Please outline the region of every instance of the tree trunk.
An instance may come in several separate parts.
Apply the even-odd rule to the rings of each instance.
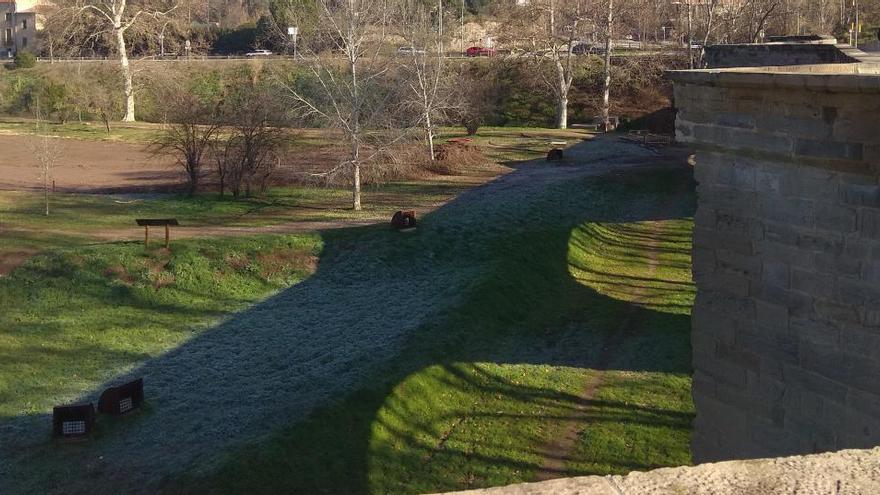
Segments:
[[[431,161],[435,161],[436,157],[435,152],[434,145],[433,126],[430,114],[430,110],[426,108],[425,117],[425,123],[426,139],[429,153],[429,157]]]
[[[559,97],[557,104],[557,129],[567,129],[568,114],[567,110],[568,106],[568,100],[567,95]]]
[[[604,74],[602,106],[602,123],[604,132],[611,132],[610,113],[610,98],[611,76],[611,60],[612,38],[613,16],[613,0],[608,0],[608,8],[606,24],[605,54],[604,63]]]
[[[557,59],[555,63],[557,75],[557,115],[556,125],[558,129],[567,129],[568,114],[567,110],[568,104],[568,92],[569,86],[566,80],[566,73],[561,61]]]
[[[360,165],[358,162],[353,162],[353,211],[359,211],[362,209],[361,202],[361,188]]]
[[[122,120],[125,122],[135,122],[135,106],[133,84],[132,79],[132,75],[127,54],[127,50],[124,35],[124,31],[121,26],[116,28],[117,42],[117,49],[119,53],[119,58],[123,80],[125,97],[125,115]]]
[[[352,99],[351,112],[349,126],[351,130],[351,150],[352,180],[352,203],[354,211],[361,211],[361,185],[359,153],[360,149],[360,132],[361,128],[360,95],[357,68],[358,48],[354,41],[356,37],[356,25],[358,13],[353,0],[349,0],[349,16],[347,52],[349,64]]]
[[[44,185],[45,207],[45,215],[48,216],[50,215],[49,194],[49,167],[47,163],[44,167]],[[48,150],[44,147],[45,152],[48,154]],[[43,159],[48,160],[48,155]]]

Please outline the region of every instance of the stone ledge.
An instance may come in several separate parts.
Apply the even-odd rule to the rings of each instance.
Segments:
[[[794,89],[821,92],[866,93],[880,93],[880,69],[873,64],[856,64],[829,64],[825,65],[716,69],[681,70],[667,71],[667,76],[675,83],[726,87],[781,89]]]
[[[624,476],[591,476],[559,479],[536,483],[529,483],[456,493],[460,495],[597,495],[680,495],[684,494],[717,495],[751,494],[774,495],[788,494],[809,495],[815,494],[868,495],[880,493],[880,447],[870,450],[846,450],[833,453],[765,459],[708,463],[692,467],[664,468],[646,472],[633,472]]]

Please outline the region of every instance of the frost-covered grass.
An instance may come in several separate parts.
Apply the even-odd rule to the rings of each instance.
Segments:
[[[656,172],[626,172],[622,178],[576,179],[549,185],[540,197],[530,199],[524,183],[516,199],[496,190],[495,202],[513,201],[506,205],[519,224],[485,225],[481,231],[443,229],[446,236],[467,235],[467,247],[450,242],[448,256],[484,258],[488,269],[470,283],[461,300],[436,320],[423,323],[394,361],[365,386],[270,437],[227,454],[221,468],[208,474],[194,473],[164,485],[168,493],[420,493],[533,481],[551,456],[570,457],[556,476],[614,473],[689,463],[688,439],[693,408],[690,397],[689,305],[692,295],[689,272],[690,227],[693,196],[689,189],[669,206],[671,196],[690,181],[685,170]],[[573,421],[578,425],[578,439],[568,452],[555,452],[549,447]],[[424,235],[404,242],[397,252],[419,253],[419,246],[436,237]],[[625,333],[612,356],[602,356],[604,346],[620,332]],[[601,384],[592,399],[583,398],[584,388],[601,374]],[[402,255],[399,263],[406,263],[416,254]],[[681,284],[680,290],[668,290],[670,284]]]

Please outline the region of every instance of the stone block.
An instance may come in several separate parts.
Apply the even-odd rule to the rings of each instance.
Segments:
[[[803,250],[835,255],[839,255],[844,252],[845,244],[844,238],[841,234],[829,232],[819,233],[809,233],[803,232],[798,235],[797,246]]]
[[[815,264],[815,268],[818,272],[831,275],[858,277],[863,270],[861,260],[845,254],[846,249],[844,249],[844,254],[837,255],[822,253],[817,253],[814,258]]]
[[[798,238],[805,230],[806,228],[793,226],[785,223],[769,221],[763,221],[764,233],[764,239],[768,241],[789,246],[796,246]]]
[[[845,142],[826,140],[821,140],[798,138],[795,142],[795,155],[810,158],[831,159],[859,161],[863,159],[863,144],[856,142]]]
[[[855,209],[847,207],[824,204],[816,206],[816,228],[836,232],[850,233],[856,231],[857,225],[857,215]]]
[[[705,288],[712,289],[721,293],[727,294],[737,298],[745,298],[749,296],[750,292],[750,282],[748,278],[738,273],[730,271],[717,270],[710,275],[699,277],[698,284]]]
[[[768,170],[765,168],[756,172],[756,183],[755,187],[758,192],[763,192],[777,194],[781,192],[781,178],[778,172]]]
[[[722,314],[703,304],[695,304],[692,313],[692,323],[693,329],[692,336],[701,335],[712,336],[713,342],[711,348],[705,348],[714,354],[714,341],[718,341],[727,343],[731,343],[735,340],[736,324],[736,319],[732,318],[728,315]]]
[[[827,397],[838,402],[845,402],[848,392],[847,386],[812,370],[804,369],[799,366],[791,365],[784,366],[784,372],[786,387],[795,387],[805,391],[812,392],[820,396]]]
[[[837,348],[822,346],[802,341],[800,348],[801,365],[804,370],[813,372],[830,380],[837,383],[840,387],[852,387],[869,393],[880,394],[880,382],[877,378],[880,374],[880,363],[874,359],[856,354],[844,352]],[[834,394],[833,400],[844,402],[846,397],[840,398],[840,390],[836,389],[823,392],[827,395]]]
[[[870,283],[855,279],[841,278],[837,283],[837,296],[834,300],[847,304],[854,304],[865,307],[880,308],[880,287],[876,284]]]
[[[836,347],[840,346],[840,336],[841,332],[838,325],[813,318],[796,318],[790,320],[790,328],[792,333],[801,339],[814,344],[832,347]]]
[[[760,357],[746,348],[733,344],[729,344],[721,342],[716,342],[715,351],[715,357],[720,360],[727,362],[745,371],[759,372],[760,368]]]
[[[754,115],[746,113],[726,112],[720,112],[716,114],[715,123],[720,126],[740,128],[747,129],[751,129],[755,127],[756,123]]]
[[[752,254],[753,250],[752,240],[743,236],[726,235],[713,229],[708,229],[697,226],[694,227],[694,246],[707,249],[725,249],[747,255]]]
[[[756,323],[760,326],[772,328],[777,332],[787,332],[789,325],[789,309],[785,306],[770,303],[759,300],[756,303]]]
[[[849,389],[845,403],[848,407],[870,417],[873,417],[880,424],[880,396],[859,390],[853,389]]]
[[[818,317],[827,321],[851,323],[861,323],[860,307],[856,304],[848,304],[831,301],[817,300],[814,305],[815,312]]]
[[[804,293],[791,290],[770,285],[761,285],[754,288],[752,295],[755,299],[755,305],[759,301],[788,308],[790,317],[794,317],[812,314],[814,298]]]
[[[764,228],[763,223],[756,219],[745,216],[725,209],[716,210],[715,220],[716,218],[716,230],[720,232],[730,232],[742,237],[754,240],[761,240],[764,236]]]
[[[880,184],[864,184],[842,183],[838,186],[838,196],[840,201],[845,204],[855,206],[865,206],[875,208],[880,208]]]
[[[863,356],[880,360],[880,331],[860,325],[846,325],[839,331],[840,339],[839,346],[844,352]]]
[[[830,275],[822,274],[796,268],[791,271],[791,288],[809,295],[813,297],[817,297],[827,299],[835,299],[836,291],[835,277]]]
[[[818,119],[810,117],[787,115],[782,115],[774,113],[769,113],[765,115],[759,115],[755,124],[759,130],[765,130],[769,132],[778,132],[782,130],[787,131],[796,136],[804,138],[827,140],[831,138],[833,126]]]
[[[701,305],[705,308],[713,312],[720,314],[738,321],[754,321],[755,317],[755,299],[748,297],[733,297],[729,294],[717,291],[710,288],[705,288],[705,290],[698,291],[695,303]]]
[[[764,259],[761,274],[761,279],[762,283],[785,289],[791,288],[790,279],[791,268],[788,263],[775,259]]]
[[[871,239],[880,239],[880,209],[860,209],[860,226],[861,234],[864,238]]]
[[[715,356],[702,353],[694,353],[693,362],[695,370],[699,370],[707,375],[712,377],[718,384],[724,383],[730,386],[742,389],[746,388],[746,380],[745,369],[732,362],[726,361]]]
[[[810,200],[790,198],[761,197],[760,212],[767,220],[798,226],[812,227],[814,222],[814,203]]]
[[[760,257],[750,255],[746,255],[725,249],[719,249],[714,251],[715,262],[719,269],[740,274],[751,279],[758,279],[762,273],[762,266]]]

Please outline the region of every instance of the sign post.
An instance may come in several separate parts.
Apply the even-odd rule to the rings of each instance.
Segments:
[[[299,26],[289,26],[288,29],[288,34],[291,38],[293,45],[293,56],[296,60],[297,52],[298,27]]]

